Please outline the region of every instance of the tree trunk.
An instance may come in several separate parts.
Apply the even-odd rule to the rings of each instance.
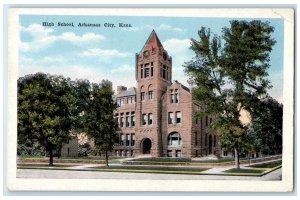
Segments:
[[[235,150],[235,167],[238,169],[240,169],[240,165],[239,156],[239,152],[237,148],[233,149]]]
[[[108,153],[109,152],[105,151],[105,157],[106,167],[109,167],[108,162]]]
[[[49,155],[50,157],[49,162],[49,166],[53,166],[53,154],[52,147],[50,147],[49,150]]]

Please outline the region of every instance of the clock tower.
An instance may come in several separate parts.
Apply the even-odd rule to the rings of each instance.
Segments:
[[[155,31],[153,30],[147,40],[141,51],[136,56],[136,65],[135,72],[137,84],[136,106],[136,114],[137,118],[136,125],[136,131],[137,149],[135,150],[137,154],[149,154],[156,157],[162,156],[161,142],[162,140],[161,126],[162,118],[162,103],[161,105],[162,96],[166,91],[167,87],[171,85],[172,75],[172,59],[162,45]]]

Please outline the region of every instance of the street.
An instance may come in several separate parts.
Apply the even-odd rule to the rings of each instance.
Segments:
[[[139,180],[260,180],[264,181],[275,180],[281,180],[282,176],[282,169],[280,168],[266,175],[260,177],[248,176],[233,176],[225,175],[227,176],[221,175],[196,175],[174,174],[166,174],[144,173],[138,173],[116,172],[112,172],[90,171],[81,171],[59,170],[49,170],[27,169],[17,169],[17,178],[51,178],[56,179],[54,178],[61,179],[129,179],[134,180],[132,179]]]

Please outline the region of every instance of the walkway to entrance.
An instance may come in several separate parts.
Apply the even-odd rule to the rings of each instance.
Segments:
[[[150,154],[152,145],[151,140],[148,138],[144,138],[146,139],[142,140],[141,145],[141,152],[144,154]]]

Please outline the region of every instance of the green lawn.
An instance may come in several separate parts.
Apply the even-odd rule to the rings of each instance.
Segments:
[[[17,165],[19,167],[50,167],[48,164],[30,164],[22,163]],[[65,164],[67,165],[63,164],[65,165],[59,164],[55,164],[54,162],[54,166],[51,167],[72,167],[77,166],[79,165],[73,165]]]
[[[144,166],[112,166],[108,167],[102,167],[92,168],[101,171],[105,171],[124,172],[145,173],[163,173],[190,174],[199,174],[204,171],[209,169],[207,168],[196,168],[176,167],[162,167]]]
[[[123,162],[126,164],[157,164],[161,165],[176,164],[184,165],[195,164],[232,164],[234,163],[234,159],[232,158],[223,158],[208,160],[193,160],[189,158],[163,158],[165,157],[154,158],[150,157],[152,158],[143,158],[133,159]],[[241,159],[240,161],[241,163],[248,162],[246,159]]]
[[[235,168],[231,169],[224,171],[225,173],[234,174],[260,174],[264,172],[265,170],[248,169],[240,169]]]
[[[279,166],[282,165],[282,161],[280,160],[278,161],[270,162],[266,163],[258,164],[251,165],[250,167],[257,168],[274,168]]]
[[[86,163],[97,164],[101,164],[105,163],[105,158],[101,157],[62,157],[58,158],[54,158],[54,164],[57,163]],[[24,163],[28,162],[35,163],[48,163],[49,161],[49,157],[18,157],[17,160],[20,163]],[[113,157],[109,159],[109,162],[114,162],[119,160]]]

